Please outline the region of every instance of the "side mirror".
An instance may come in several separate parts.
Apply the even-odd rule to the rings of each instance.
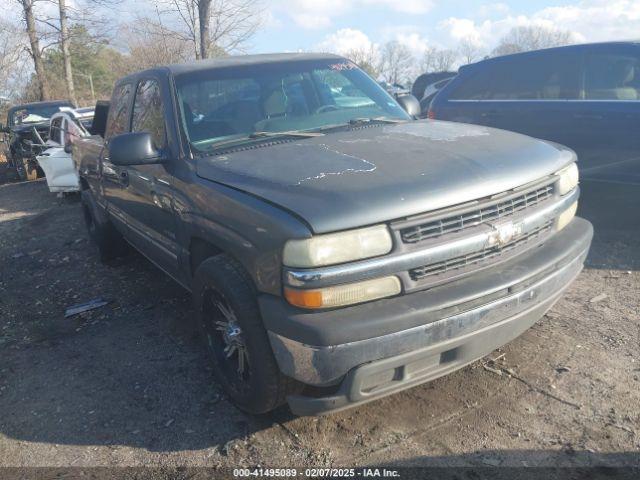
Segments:
[[[164,160],[160,152],[153,146],[153,138],[149,132],[138,132],[134,133],[127,133],[115,136],[109,142],[108,149],[110,162],[115,165],[123,166],[132,165],[141,165],[162,163]]]
[[[71,154],[72,152],[72,144],[70,143],[66,143],[64,147],[64,152],[68,154]]]
[[[397,97],[396,100],[405,111],[411,116],[415,118],[421,113],[421,109],[420,104],[417,98],[410,94],[406,94]]]

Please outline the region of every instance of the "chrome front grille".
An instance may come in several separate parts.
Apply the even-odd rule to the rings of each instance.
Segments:
[[[476,208],[472,208],[464,212],[401,229],[400,234],[401,238],[404,243],[412,244],[435,238],[448,233],[458,232],[478,225],[485,222],[503,218],[538,205],[553,196],[553,183],[504,199],[499,198],[494,201],[489,201]]]
[[[543,226],[513,240],[501,246],[497,245],[485,248],[479,251],[416,268],[409,270],[409,275],[413,281],[420,281],[431,277],[444,275],[456,271],[460,271],[468,267],[475,266],[481,263],[498,260],[498,257],[507,256],[509,252],[516,250],[525,244],[533,244],[536,240],[540,240],[547,234],[551,232],[554,221],[549,221]]]
[[[485,208],[489,203],[501,203],[551,184],[554,178],[547,178],[537,184],[504,194],[499,197],[459,206],[427,216],[423,215],[392,222],[390,226],[394,237],[394,250],[387,255],[348,263],[314,268],[283,268],[283,278],[286,285],[297,288],[313,289],[345,284],[397,274],[403,285],[403,293],[409,293],[437,286],[477,272],[481,275],[483,270],[513,259],[519,255],[536,249],[555,234],[558,217],[569,209],[579,198],[579,188],[561,196],[553,192],[552,198],[545,200],[536,207],[502,220],[487,222],[465,231],[417,244],[404,244],[400,238],[400,230],[416,225],[426,223],[425,219],[452,217],[454,213],[465,213],[473,209]]]

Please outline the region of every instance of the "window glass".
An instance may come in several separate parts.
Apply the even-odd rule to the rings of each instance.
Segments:
[[[83,132],[75,121],[65,120],[64,135],[64,145],[72,144],[76,141],[83,136]]]
[[[216,80],[204,79],[200,82],[196,82],[185,85],[180,89],[181,102],[185,125],[192,142],[230,135],[238,131],[249,131],[262,116],[259,106],[260,94],[260,86],[252,79],[226,79]]]
[[[626,54],[606,54],[595,53],[587,55],[585,66],[585,98],[595,100],[640,100],[640,57]]]
[[[18,107],[10,110],[8,116],[8,125],[16,125],[32,123],[37,123],[46,121],[56,113],[60,112],[62,107],[68,107],[73,108],[72,104],[68,102],[60,102],[56,103],[43,105],[38,104]]]
[[[58,117],[52,121],[50,131],[51,131],[50,140],[58,144],[61,144],[62,132],[62,118]]]
[[[129,84],[124,84],[117,88],[114,92],[110,106],[105,137],[105,139],[109,139],[114,136],[128,131],[129,107],[132,91],[132,86]]]
[[[561,55],[525,56],[507,61],[493,63],[481,64],[477,67],[477,72],[455,90],[450,98],[454,99],[483,100],[553,100],[578,99],[579,71],[579,57],[575,55]]]
[[[313,75],[317,83],[320,86],[319,91],[322,105],[334,105],[341,108],[370,107],[375,107],[375,101],[369,97],[357,86],[339,71],[329,69],[313,70]]]
[[[243,138],[255,132],[279,132],[299,130],[311,130],[331,125],[348,124],[350,120],[361,118],[387,117],[392,119],[409,120],[408,115],[378,84],[352,63],[342,59],[293,61],[243,66],[183,74],[176,78],[180,108],[184,126],[190,141],[197,149],[203,150],[215,146],[216,142],[226,138]]]
[[[164,147],[166,137],[161,93],[159,83],[155,80],[142,80],[138,86],[134,104],[132,122],[132,132],[148,132],[152,135],[154,146],[157,150]]]

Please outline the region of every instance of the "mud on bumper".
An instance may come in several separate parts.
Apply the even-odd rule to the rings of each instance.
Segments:
[[[269,329],[269,336],[278,364],[284,373],[309,385],[334,387],[331,394],[324,396],[289,396],[288,401],[292,411],[299,415],[316,415],[352,407],[437,378],[456,370],[486,355],[517,337],[534,324],[553,305],[582,269],[592,239],[592,227],[586,220],[575,219],[571,224],[540,247],[482,273],[482,278],[469,278],[446,285],[444,303],[438,305],[432,292],[419,292],[379,302],[375,312],[394,321],[386,312],[395,311],[400,324],[425,318],[419,325],[386,334],[326,345],[309,344],[302,338],[294,339]],[[361,312],[358,308],[346,309],[343,321],[345,325]],[[458,291],[461,297],[456,304],[447,296]],[[474,286],[478,288],[476,297],[469,295]],[[318,313],[315,320],[322,323],[322,313]],[[286,321],[295,321],[293,316]]]

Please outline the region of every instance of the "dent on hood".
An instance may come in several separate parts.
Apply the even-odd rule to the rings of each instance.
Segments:
[[[460,138],[474,137],[490,135],[489,129],[481,126],[450,122],[428,121],[430,122],[412,122],[391,126],[385,127],[384,132],[391,135],[402,134],[420,137],[435,141],[442,141],[449,142],[454,141]]]

